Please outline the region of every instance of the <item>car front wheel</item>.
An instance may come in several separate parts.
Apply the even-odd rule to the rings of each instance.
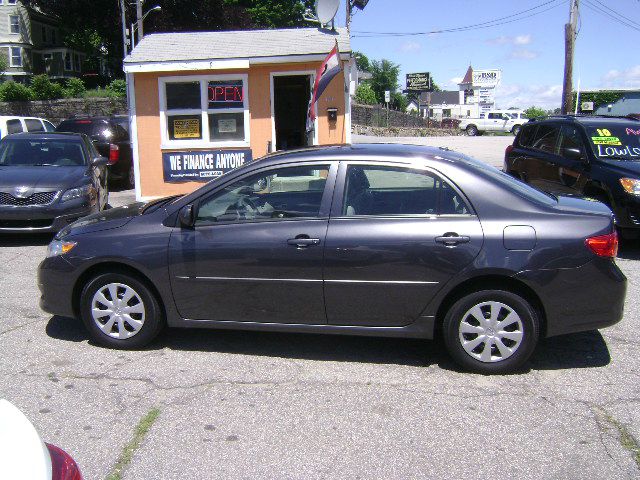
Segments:
[[[81,317],[89,331],[91,338],[98,343],[108,347],[126,349],[143,347],[152,341],[162,329],[164,325],[162,310],[157,299],[152,291],[142,281],[129,275],[117,273],[108,273],[99,275],[88,282],[83,289],[81,296]]]
[[[539,320],[536,312],[526,300],[511,292],[499,290],[485,290],[472,293],[455,302],[446,315],[443,326],[444,339],[447,349],[454,360],[466,370],[487,374],[498,374],[511,372],[523,366],[535,349],[539,335]]]

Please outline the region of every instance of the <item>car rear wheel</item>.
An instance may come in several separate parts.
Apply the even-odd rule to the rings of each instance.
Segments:
[[[118,273],[109,273],[99,275],[88,282],[81,293],[81,317],[89,331],[91,338],[98,343],[109,347],[123,349],[138,348],[146,345],[152,341],[162,329],[164,325],[162,310],[157,299],[152,291],[143,282],[132,276]]]
[[[476,126],[474,125],[470,125],[466,127],[466,132],[468,136],[474,136],[478,135],[478,130]]]
[[[535,349],[539,335],[539,322],[536,312],[528,302],[520,296],[507,291],[497,290],[483,290],[468,295],[456,301],[446,314],[443,326],[444,339],[447,349],[454,360],[465,369],[478,373],[491,374],[507,373],[518,369],[526,362]]]

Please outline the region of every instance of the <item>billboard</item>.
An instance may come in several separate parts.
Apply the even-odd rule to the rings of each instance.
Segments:
[[[432,88],[430,73],[428,72],[424,72],[422,73],[414,73],[406,74],[406,90],[419,92],[422,91],[431,91],[431,86]]]
[[[172,152],[162,152],[163,163],[164,181],[170,183],[190,181],[196,181],[205,182],[221,176],[229,171],[252,161],[252,151],[248,149],[231,150],[192,151]]]
[[[501,70],[497,70],[474,70],[472,74],[472,85],[475,87],[480,87],[491,88],[496,87],[499,83],[501,79]]]

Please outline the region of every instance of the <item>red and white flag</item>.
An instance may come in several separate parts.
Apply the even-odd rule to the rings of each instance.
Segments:
[[[317,71],[315,81],[312,98],[309,107],[309,112],[308,117],[311,122],[315,121],[316,117],[316,103],[333,78],[343,69],[340,61],[337,40],[334,47],[325,59]]]

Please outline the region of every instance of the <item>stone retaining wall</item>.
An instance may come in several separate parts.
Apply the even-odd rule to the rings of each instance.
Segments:
[[[73,116],[84,115],[95,116],[119,114],[128,114],[126,98],[84,98],[82,99],[64,99],[44,101],[24,101],[0,102],[0,115],[9,115],[39,117],[47,119],[56,125],[65,119]]]

